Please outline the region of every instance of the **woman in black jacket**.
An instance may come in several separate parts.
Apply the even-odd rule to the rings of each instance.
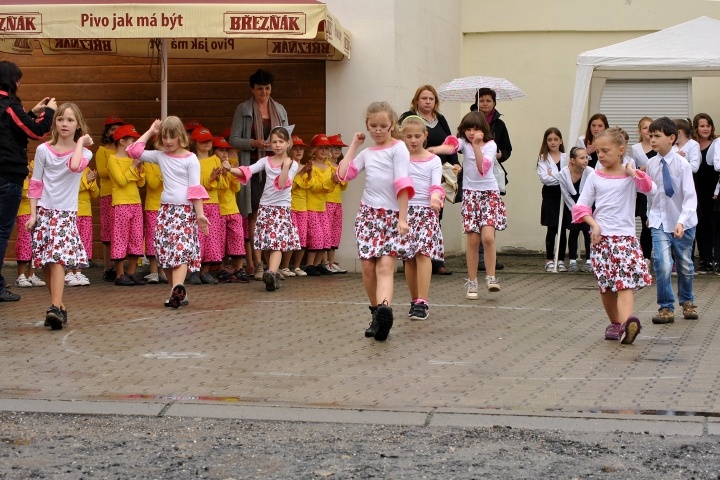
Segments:
[[[442,145],[446,138],[453,134],[445,118],[439,111],[439,103],[437,91],[432,85],[421,85],[416,91],[411,102],[410,110],[402,114],[399,118],[400,124],[407,116],[414,115],[420,116],[424,120],[428,133],[426,147],[429,147]],[[453,272],[447,268],[442,260],[432,260],[433,274],[449,275]],[[439,155],[442,163],[448,162],[454,165],[459,165],[457,154]],[[440,218],[442,218],[442,209],[440,213]]]
[[[47,97],[38,103],[31,111],[26,113],[16,93],[23,73],[16,64],[8,61],[0,61],[0,270],[2,265],[6,248],[16,220],[18,208],[21,200],[23,183],[29,172],[27,154],[28,139],[40,140],[51,129],[54,112],[57,107],[54,98]],[[0,271],[0,302],[20,300],[20,296],[9,292],[5,287],[5,280]]]

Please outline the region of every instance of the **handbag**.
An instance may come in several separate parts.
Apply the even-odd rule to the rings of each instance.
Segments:
[[[441,184],[446,193],[445,202],[456,203],[456,201],[458,186],[457,176],[453,169],[453,165],[446,161],[442,166],[442,179]]]
[[[493,174],[498,184],[499,193],[504,196],[506,192],[506,188],[507,180],[506,173],[502,165],[498,160],[494,160],[493,165]]]

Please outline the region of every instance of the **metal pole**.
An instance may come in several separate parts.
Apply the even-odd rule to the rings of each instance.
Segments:
[[[167,39],[160,39],[161,45],[161,76],[162,74],[161,83],[161,119],[165,119],[168,113],[167,111],[168,95],[167,91],[168,83],[168,48]]]
[[[559,217],[557,234],[555,239],[554,258],[554,273],[558,273],[558,260],[559,254],[560,236],[562,231],[563,225],[562,225],[564,209],[564,201],[561,195],[560,202]]]

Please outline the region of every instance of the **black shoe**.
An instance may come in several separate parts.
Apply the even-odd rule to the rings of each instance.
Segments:
[[[132,275],[130,275],[131,280],[133,281],[135,285],[145,285],[147,282],[140,274],[136,273]]]
[[[199,272],[192,272],[190,275],[189,279],[189,283],[193,285],[200,285],[203,283],[201,278],[199,274]]]
[[[21,297],[20,295],[14,294],[11,292],[6,288],[0,292],[0,302],[5,302],[18,301],[22,298]]]
[[[114,284],[117,286],[133,286],[136,284],[134,280],[128,275],[124,274],[120,276],[116,278],[115,277]]]
[[[393,325],[393,313],[391,308],[385,303],[378,306],[376,311],[377,325],[377,329],[374,336],[375,340],[380,341],[384,341],[386,340]]]
[[[235,276],[237,283],[248,283],[250,282],[250,278],[246,273],[244,269],[239,269],[241,270],[237,271],[233,274]]]
[[[504,265],[503,263],[497,262],[496,265],[496,270],[503,270],[505,266]]]
[[[200,276],[202,284],[217,284],[220,282],[208,272],[208,273],[202,275]]]
[[[276,272],[272,275],[274,276],[275,284],[275,288],[276,290],[280,288],[282,284],[282,275],[278,272]]]
[[[413,309],[410,316],[410,320],[426,320],[429,315],[429,307],[427,303],[422,302],[418,302],[413,305]]]
[[[63,325],[66,321],[66,317],[62,313],[61,309],[55,305],[51,305],[51,307],[47,310],[44,325],[49,327],[53,330],[58,330],[62,329]]]
[[[262,280],[265,284],[267,291],[274,291],[278,288],[279,279],[276,279],[275,275],[273,272],[265,270],[263,274]]]
[[[104,271],[103,278],[104,281],[113,282],[117,277],[117,272],[113,269],[112,268]]]
[[[314,267],[319,271],[321,275],[333,275],[334,273],[333,271],[329,270],[329,268],[322,264],[318,265]]]
[[[187,293],[185,288],[183,284],[177,284],[173,289],[168,303],[171,308],[176,309],[182,305],[187,305],[186,300]]]
[[[370,325],[365,332],[365,337],[367,338],[374,337],[377,331],[378,323],[376,315],[377,307],[369,306],[371,312],[372,318]]]
[[[408,312],[408,317],[412,317],[412,315],[414,311],[415,305],[415,301],[413,300],[411,300],[410,305],[409,314]]]
[[[313,265],[309,265],[305,267],[305,272],[306,272],[308,276],[319,276],[323,274]]]

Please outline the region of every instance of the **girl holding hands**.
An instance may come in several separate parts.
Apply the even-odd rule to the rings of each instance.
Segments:
[[[184,280],[188,271],[200,271],[200,252],[198,236],[198,228],[207,235],[209,231],[209,223],[204,214],[203,201],[210,197],[200,182],[200,164],[195,154],[188,151],[189,139],[181,120],[175,116],[170,116],[162,120],[156,120],[147,131],[132,145],[125,150],[128,156],[159,165],[164,185],[155,233],[155,247],[159,266],[166,270],[166,275],[172,287],[171,295],[164,305],[174,308],[188,304]],[[158,150],[145,150],[146,142],[156,134],[155,144]]]
[[[365,120],[366,127],[375,144],[361,152],[357,152],[367,137],[362,131],[355,134],[345,157],[339,164],[336,176],[339,181],[353,180],[362,170],[366,172],[365,186],[355,223],[355,230],[362,269],[363,282],[370,304],[372,319],[370,326],[365,332],[365,336],[380,341],[386,340],[393,325],[393,312],[391,307],[393,295],[393,276],[398,255],[404,255],[409,229],[407,220],[408,202],[414,195],[413,181],[409,176],[410,157],[406,144],[398,140],[397,115],[387,102],[374,102],[367,108]]]

